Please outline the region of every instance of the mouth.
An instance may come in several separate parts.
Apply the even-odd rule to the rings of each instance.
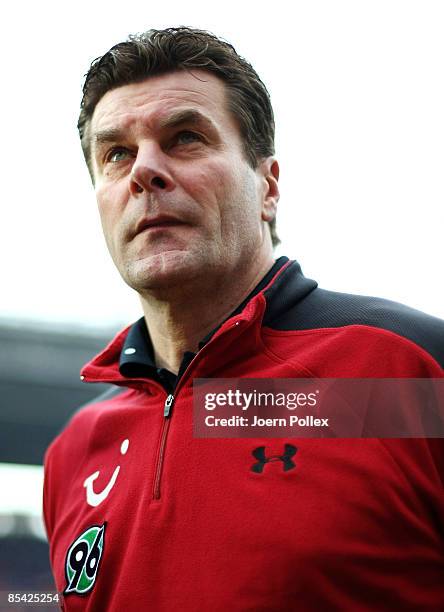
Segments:
[[[158,231],[181,226],[186,225],[186,223],[177,219],[169,217],[164,216],[160,216],[149,220],[144,220],[137,225],[136,234]]]
[[[155,230],[164,229],[170,227],[174,227],[182,225],[184,225],[184,223],[168,221],[169,222],[163,222],[155,223],[148,225],[142,229],[142,232],[145,232]]]

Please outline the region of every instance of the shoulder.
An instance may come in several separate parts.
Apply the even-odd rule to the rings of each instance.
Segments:
[[[83,466],[87,456],[92,433],[97,427],[103,414],[114,409],[115,401],[124,396],[129,389],[113,386],[88,403],[80,407],[67,424],[61,433],[55,438],[46,451],[44,459],[43,515],[48,538],[51,539],[58,510],[63,504],[66,493],[71,488],[78,470]]]
[[[270,323],[271,328],[284,331],[293,330],[307,330],[333,328],[344,328],[352,326],[364,326],[375,334],[383,330],[411,342],[425,351],[444,368],[444,321],[440,319],[400,303],[376,297],[356,295],[325,290],[316,287],[302,300],[295,304]]]
[[[52,457],[56,456],[58,462],[62,461],[67,464],[81,461],[87,451],[89,438],[103,414],[114,409],[117,400],[124,397],[128,393],[132,391],[124,387],[118,387],[113,385],[105,391],[86,404],[80,406],[70,419],[64,428],[53,441],[48,448],[45,455],[45,465],[46,467]]]

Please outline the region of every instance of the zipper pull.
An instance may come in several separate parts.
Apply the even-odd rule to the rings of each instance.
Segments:
[[[174,396],[171,394],[169,394],[165,402],[164,407],[164,417],[170,417],[174,401]]]

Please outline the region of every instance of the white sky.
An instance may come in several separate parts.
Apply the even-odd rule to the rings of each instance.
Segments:
[[[391,298],[444,318],[442,279],[444,212],[444,78],[444,4],[438,0],[284,1],[162,2],[97,0],[73,3],[24,1],[9,3],[1,21],[2,86],[1,109],[4,145],[1,149],[2,185],[2,219],[0,234],[2,289],[0,315],[95,326],[124,324],[140,316],[137,298],[115,272],[104,246],[93,193],[79,145],[76,127],[83,77],[91,61],[132,32],[175,25],[189,25],[210,30],[230,41],[255,67],[270,90],[277,120],[277,154],[281,167],[281,200],[277,226],[283,242],[281,252],[299,260],[306,275],[315,278],[323,288]]]

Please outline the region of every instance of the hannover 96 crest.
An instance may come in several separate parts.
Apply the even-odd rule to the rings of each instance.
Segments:
[[[67,585],[64,591],[65,594],[76,593],[81,595],[89,592],[94,586],[101,558],[103,553],[105,528],[106,523],[100,526],[96,525],[92,526],[87,529],[72,543],[67,552],[65,564],[65,572]]]

